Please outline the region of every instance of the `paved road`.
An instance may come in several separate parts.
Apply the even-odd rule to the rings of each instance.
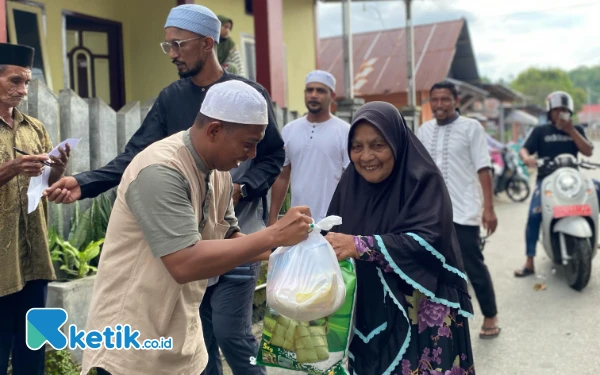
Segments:
[[[567,374],[590,375],[598,373],[594,358],[600,351],[600,345],[597,341],[600,337],[600,260],[595,259],[590,283],[582,293],[569,288],[559,268],[554,273],[552,264],[546,256],[542,247],[538,244],[537,272],[539,276],[522,279],[514,278],[513,271],[522,265],[524,260],[524,230],[529,202],[513,203],[501,195],[496,202],[496,210],[499,221],[498,231],[490,238],[485,250],[486,262],[490,268],[496,289],[502,333],[496,340],[479,340],[478,333],[483,320],[475,297],[476,316],[471,322],[471,332],[477,375],[544,375]],[[287,375],[300,373],[268,368],[268,375]],[[546,282],[547,290],[535,291],[534,284],[541,281]],[[585,172],[594,178],[600,179],[600,170]],[[592,160],[600,163],[600,152]],[[596,143],[596,150],[600,149],[600,143]]]
[[[486,261],[490,268],[495,284],[499,309],[500,324],[503,328],[501,336],[494,340],[479,340],[477,333],[482,321],[480,313],[472,322],[471,329],[477,375],[503,375],[513,374],[534,375],[575,374],[598,374],[597,370],[589,359],[592,353],[600,353],[600,344],[596,341],[600,335],[600,324],[598,320],[600,304],[600,265],[598,257],[594,260],[591,281],[581,293],[569,288],[560,268],[553,271],[553,264],[547,257],[542,246],[538,243],[537,271],[539,276],[520,279],[513,278],[513,271],[524,263],[524,232],[528,202],[519,204],[509,202],[508,198],[498,198],[496,208],[499,224],[497,232],[491,237],[485,251]],[[542,291],[534,291],[534,284],[545,280],[548,289]],[[593,178],[600,179],[600,169],[584,172]],[[600,163],[600,152],[590,159]],[[596,143],[596,150],[600,149],[600,143]]]

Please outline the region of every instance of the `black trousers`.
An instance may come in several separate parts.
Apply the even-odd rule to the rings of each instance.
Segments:
[[[454,225],[457,235],[467,276],[475,292],[482,313],[484,317],[491,318],[497,316],[497,310],[496,299],[492,280],[488,269],[484,262],[484,257],[480,247],[480,226],[467,226],[454,223]]]
[[[45,367],[45,346],[35,351],[28,348],[26,344],[26,315],[28,310],[32,308],[42,308],[46,306],[48,280],[35,280],[27,282],[21,291],[6,296],[0,297],[0,375],[6,375],[7,373],[9,358],[12,352],[12,358],[11,362],[13,375],[43,375]]]
[[[203,332],[209,358],[208,364],[202,375],[223,375],[221,358],[219,348],[223,353],[228,364],[234,375],[267,375],[264,367],[250,364],[250,358],[257,356],[259,343],[252,333],[252,305],[256,282],[260,269],[260,262],[241,266],[220,277],[218,283],[208,288],[200,308],[200,312],[203,328]]]

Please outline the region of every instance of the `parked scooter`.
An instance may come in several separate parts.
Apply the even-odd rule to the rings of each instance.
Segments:
[[[545,251],[548,256],[555,264],[563,266],[568,283],[575,290],[581,290],[590,282],[592,261],[597,252],[598,220],[598,200],[592,179],[584,175],[578,168],[593,169],[598,165],[583,161],[579,162],[575,157],[569,154],[561,154],[554,159],[544,158],[538,160],[538,170],[548,173],[542,182],[540,190],[542,214],[542,240]]]
[[[503,167],[495,166],[494,171],[494,194],[497,195],[505,191],[509,198],[515,202],[523,202],[529,197],[530,193],[529,179],[523,172],[519,165],[519,158],[515,150],[509,147],[505,147],[502,151]]]

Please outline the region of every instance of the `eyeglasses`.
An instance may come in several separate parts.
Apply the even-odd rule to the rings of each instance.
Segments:
[[[168,54],[172,48],[175,51],[179,51],[181,47],[182,43],[183,43],[194,40],[204,38],[202,37],[194,37],[196,38],[191,38],[189,39],[176,41],[168,42],[161,42],[160,44],[161,48],[165,54]]]

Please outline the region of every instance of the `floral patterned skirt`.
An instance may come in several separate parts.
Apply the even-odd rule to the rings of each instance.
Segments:
[[[473,362],[468,319],[459,314],[457,310],[431,301],[421,293],[415,290],[412,296],[405,296],[409,306],[408,312],[411,323],[411,339],[400,366],[396,371],[399,375],[474,375],[475,371]]]
[[[350,375],[475,375],[468,320],[455,309],[433,302],[419,291],[413,290],[412,295],[404,295],[404,301],[399,301],[404,311],[391,308],[394,303],[385,302],[388,312],[387,322],[384,330],[365,340],[362,334],[354,337],[351,346]],[[359,321],[356,328],[360,328]]]

